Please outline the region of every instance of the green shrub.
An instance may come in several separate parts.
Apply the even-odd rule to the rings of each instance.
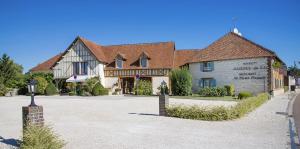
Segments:
[[[176,70],[172,70],[170,74],[171,84],[172,84],[171,88],[172,92],[173,95],[182,96],[187,96],[191,94],[192,84],[192,77],[190,73],[187,69],[178,69]]]
[[[198,93],[199,93],[200,96],[209,97],[221,97],[226,95],[226,89],[221,87],[214,87],[210,88],[206,87],[205,88],[201,88]]]
[[[5,95],[8,91],[8,89],[2,84],[0,84],[0,96],[5,96]]]
[[[229,85],[225,85],[224,87],[226,90],[226,95],[229,96],[234,96],[235,95],[235,91],[234,86],[233,84]]]
[[[45,94],[48,95],[56,95],[58,93],[57,89],[53,83],[49,83],[45,90]]]
[[[66,88],[68,91],[69,92],[75,92],[76,88],[76,83],[67,83]]]
[[[38,77],[34,77],[34,80],[38,81],[37,82],[37,86],[36,93],[42,95],[46,94],[45,93],[45,90],[48,84],[47,80],[44,78],[40,76],[36,76]]]
[[[244,99],[250,97],[252,97],[252,93],[250,92],[242,91],[244,92],[240,92],[238,95],[238,99]]]
[[[92,78],[91,78],[85,81],[87,82],[84,83],[84,87],[87,92],[92,93],[92,91],[95,85],[99,82],[100,82],[99,77],[94,77]]]
[[[70,97],[71,96],[75,96],[76,94],[76,92],[74,91],[72,91],[68,93]]]
[[[264,103],[269,99],[269,96],[266,92],[255,97],[251,97],[241,101],[234,106],[228,107],[218,106],[210,108],[209,107],[193,106],[189,106],[175,105],[167,107],[167,112],[168,116],[172,117],[176,117],[180,118],[189,119],[204,120],[211,121],[230,120],[240,118],[246,114],[252,111]]]
[[[27,126],[23,133],[23,140],[22,140],[20,145],[20,149],[62,149],[65,145],[65,144],[64,140],[60,139],[58,135],[53,132],[52,128],[51,128],[48,126],[38,126],[31,125]]]
[[[139,84],[134,87],[134,91],[137,92],[137,95],[152,95],[152,85],[151,81],[145,80],[139,80],[138,83]]]
[[[104,88],[99,81],[94,87],[92,91],[92,95],[95,96],[104,95],[108,95],[108,89]]]

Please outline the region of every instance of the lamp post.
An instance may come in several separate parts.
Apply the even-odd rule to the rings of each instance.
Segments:
[[[163,80],[161,83],[161,94],[164,95],[166,94],[166,85],[167,85],[165,81]]]
[[[29,106],[37,106],[34,101],[34,95],[36,91],[36,87],[37,89],[36,84],[37,84],[36,80],[31,80],[27,86],[28,87],[28,91],[31,95],[31,102]]]

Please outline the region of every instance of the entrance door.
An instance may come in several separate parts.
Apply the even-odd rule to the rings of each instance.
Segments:
[[[121,86],[122,84],[122,90],[123,94],[133,94],[134,82],[134,78],[132,77],[128,77],[124,78],[121,78],[122,82]]]

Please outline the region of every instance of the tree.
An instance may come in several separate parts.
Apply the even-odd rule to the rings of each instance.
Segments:
[[[192,77],[190,73],[187,69],[179,69],[175,70],[172,70],[171,73],[171,77],[170,75],[171,81],[171,89],[173,94],[176,95],[183,96],[187,96],[191,94],[192,82]]]
[[[294,65],[295,66],[292,66],[288,67],[288,69],[289,75],[294,76],[292,77],[299,78],[300,76],[300,70],[297,66],[295,62]]]
[[[14,61],[10,59],[10,58],[7,54],[3,54],[1,58],[0,59],[0,83],[6,86],[7,87],[12,88],[16,88],[20,87],[21,84],[23,84],[23,76],[22,71],[23,73],[23,68],[21,65],[14,63]]]

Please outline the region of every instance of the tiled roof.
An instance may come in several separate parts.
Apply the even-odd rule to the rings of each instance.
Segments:
[[[139,59],[143,54],[147,56],[149,61],[148,64],[148,68],[154,69],[157,68],[178,68],[178,67],[188,63],[207,61],[225,60],[234,59],[250,58],[261,57],[275,57],[281,61],[276,55],[273,51],[267,49],[247,39],[232,32],[229,33],[217,40],[207,47],[201,50],[200,49],[182,50],[175,50],[175,43],[173,42],[144,43],[140,44],[131,44],[117,45],[103,46],[90,41],[81,37],[77,37],[73,42],[73,43],[80,39],[84,44],[98,60],[106,64],[105,69],[115,69],[115,59],[119,54],[124,60],[123,69],[142,69],[139,65]],[[49,70],[53,67],[55,63],[61,59],[63,54],[59,54],[54,57],[31,69],[31,71],[45,71]]]
[[[212,61],[219,60],[239,59],[243,58],[247,58],[264,57],[276,56],[275,53],[251,41],[247,39],[232,32],[230,32],[204,49],[199,51],[191,60],[190,62]]]
[[[143,53],[144,54],[148,57],[148,67],[146,68],[172,68],[173,66],[173,60],[174,56],[175,44],[172,42],[161,42],[157,43],[135,44],[117,45],[107,46],[103,46],[103,51],[109,63],[106,68],[107,69],[115,69],[115,62],[114,60],[118,54],[121,54],[126,59],[123,63],[123,69],[140,69],[139,62],[140,57]]]
[[[52,66],[58,61],[63,54],[64,53],[61,53],[47,60],[40,64],[39,64],[33,68],[29,70],[32,72],[48,71],[50,71]]]
[[[174,67],[177,68],[178,68],[183,65],[189,63],[196,54],[200,52],[200,49],[183,49],[181,50],[176,50],[174,56]]]

